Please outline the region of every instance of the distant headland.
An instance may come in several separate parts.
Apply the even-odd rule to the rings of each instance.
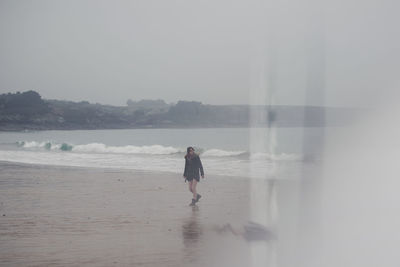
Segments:
[[[44,99],[35,91],[28,91],[24,92],[0,94],[0,131],[47,130],[107,129],[154,128],[194,128],[227,127],[261,127],[272,125],[279,127],[304,127],[337,126],[346,125],[353,122],[360,113],[360,109],[309,106],[287,106],[283,105],[275,106],[223,105],[209,105],[194,101],[179,101],[175,104],[168,104],[162,100],[146,100],[136,101],[128,100],[126,106],[115,106],[99,104],[93,104],[86,101],[76,102]]]

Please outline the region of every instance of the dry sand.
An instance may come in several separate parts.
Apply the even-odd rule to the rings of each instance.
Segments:
[[[204,196],[195,208],[189,207],[191,196],[180,174],[142,172],[108,169],[57,167],[19,164],[0,162],[0,266],[247,266],[250,260],[249,243],[239,235],[235,235],[224,227],[228,223],[235,227],[245,224],[249,217],[249,184],[247,180],[229,177],[207,177],[198,184],[198,192]]]

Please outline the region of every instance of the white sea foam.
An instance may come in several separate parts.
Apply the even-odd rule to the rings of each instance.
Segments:
[[[45,142],[28,141],[26,142],[18,142],[18,146],[19,145],[25,148],[33,148],[44,147],[45,143]]]
[[[65,166],[90,167],[97,168],[111,168],[135,170],[173,172],[182,175],[184,165],[184,161],[183,157],[170,154],[159,157],[150,155],[136,154],[100,153],[88,153],[84,152],[80,153],[52,150],[34,150],[0,150],[0,161],[4,161],[24,163]],[[247,159],[234,158],[230,157],[208,157],[204,156],[202,160],[205,172],[207,177],[218,175],[257,178],[268,178],[267,174],[271,172],[271,162],[260,160],[253,164],[253,162]],[[294,168],[289,164],[284,164],[281,169],[285,173],[284,177],[289,177],[287,173],[292,170],[288,168]],[[252,165],[251,176],[249,171],[251,163]]]
[[[133,154],[156,155],[167,155],[182,154],[186,152],[184,148],[169,146],[157,145],[159,144],[151,145],[137,146],[133,145],[119,146],[111,146],[101,143],[94,143],[74,145],[73,144],[52,142],[48,141],[43,142],[31,141],[20,141],[22,142],[17,142],[18,146],[28,150],[67,151],[71,151],[75,153],[98,154]],[[200,155],[204,158],[216,158],[237,157],[248,156],[250,160],[257,161],[293,161],[302,159],[301,155],[295,154],[287,154],[283,153],[279,154],[272,154],[261,152],[251,154],[247,151],[241,150],[226,150],[213,148],[204,150]],[[200,147],[199,151],[203,151]]]
[[[81,144],[77,145],[65,143],[46,141],[25,141],[16,143],[20,149],[6,150],[0,150],[0,160],[34,164],[38,164],[103,168],[114,168],[181,173],[184,166],[183,154],[187,151],[183,148],[159,145],[137,146],[132,145],[118,146],[110,146],[103,143],[95,143]],[[280,168],[286,172],[285,177],[289,177],[287,173],[294,167],[290,164],[286,164],[286,161],[292,161],[302,158],[294,154],[287,154],[271,155],[267,153],[258,153],[250,154],[246,151],[242,150],[225,150],[216,148],[206,149],[198,148],[198,151],[202,151],[201,156],[207,175],[221,175],[256,178],[266,178],[272,170],[276,171],[277,166],[271,164],[283,165]]]
[[[302,159],[301,155],[293,154],[287,154],[283,153],[279,154],[272,154],[260,152],[256,153],[254,153],[250,155],[250,159],[253,160],[262,160],[281,161],[287,161],[300,160]]]
[[[246,153],[246,151],[229,151],[217,149],[210,149],[205,151],[200,155],[205,156],[220,157],[237,156],[241,155]]]
[[[27,141],[19,141],[21,142],[17,142],[17,145],[24,148],[29,149],[36,149],[38,148],[43,149],[54,150],[58,150],[61,148],[62,144],[58,144],[50,142],[45,142]]]
[[[104,153],[127,154],[140,154],[161,155],[165,155],[179,153],[184,151],[183,149],[177,148],[170,146],[155,145],[145,146],[135,146],[131,145],[123,146],[108,146],[104,144],[100,143],[91,143],[89,144],[72,146],[72,152],[98,153]]]
[[[131,145],[123,146],[108,146],[102,143],[94,143],[78,145],[75,145],[64,143],[44,142],[28,141],[24,141],[20,142],[16,142],[19,146],[27,149],[37,149],[58,150],[62,150],[85,153],[104,153],[127,154],[142,154],[159,155],[163,155],[179,153],[183,153],[185,150],[181,148],[178,148],[170,146],[155,145],[145,146],[135,146]]]

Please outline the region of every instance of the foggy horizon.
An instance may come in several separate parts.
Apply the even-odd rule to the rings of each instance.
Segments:
[[[264,86],[275,86],[273,104],[351,107],[372,107],[397,83],[396,72],[398,61],[399,38],[395,35],[397,24],[395,2],[382,0],[379,5],[354,0],[343,5],[342,1],[330,2],[322,5],[310,0],[303,3],[286,3],[256,0],[248,2],[234,1],[204,1],[200,2],[182,1],[60,1],[14,1],[2,0],[0,4],[0,93],[35,90],[47,99],[63,99],[73,101],[86,101],[114,105],[124,105],[128,99],[164,99],[167,103],[194,99],[203,103],[223,105],[236,104],[255,104],[249,94],[259,83],[259,75],[265,76],[268,71],[258,64],[264,60],[271,65],[274,60],[275,83]],[[319,72],[324,98],[311,94],[305,99],[308,87],[307,74]],[[312,53],[319,56],[321,66],[314,65]],[[310,18],[316,14],[319,18],[317,23]],[[270,12],[270,19],[264,16]]]

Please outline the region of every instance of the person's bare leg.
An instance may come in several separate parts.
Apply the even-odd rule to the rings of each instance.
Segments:
[[[189,186],[189,191],[193,193],[193,188],[196,188],[194,187],[193,186],[193,182],[197,182],[197,181],[193,179],[191,182],[190,180],[188,184]],[[194,206],[196,201],[194,200],[196,199],[192,199],[192,201],[189,206]]]
[[[193,194],[193,199],[195,199],[196,201],[197,197],[197,193],[196,189],[197,181],[198,180],[194,179],[192,181],[191,191]]]
[[[193,180],[188,182],[189,190],[190,192],[194,192],[192,190],[192,184]]]

